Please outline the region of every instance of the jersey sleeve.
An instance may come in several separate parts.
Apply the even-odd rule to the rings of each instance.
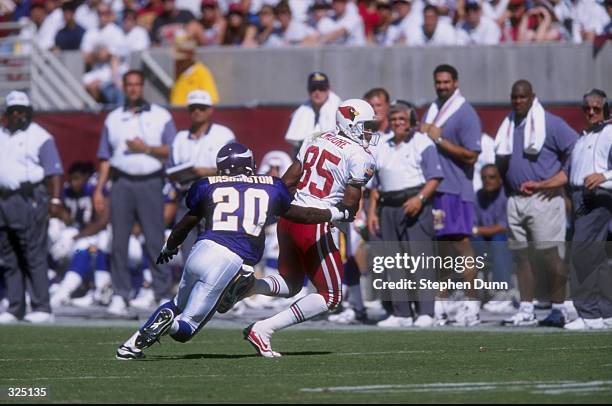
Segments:
[[[189,190],[185,199],[186,205],[190,210],[194,210],[203,202],[207,195],[210,188],[210,184],[207,178],[205,178],[193,183]]]
[[[288,189],[284,183],[280,178],[274,177],[274,186],[277,191],[278,201],[275,214],[279,216],[284,214],[290,208],[292,200],[293,199]]]
[[[348,166],[348,184],[360,187],[366,185],[374,175],[375,169],[375,161],[373,156],[369,153],[364,153],[360,154],[354,154],[349,157]]]

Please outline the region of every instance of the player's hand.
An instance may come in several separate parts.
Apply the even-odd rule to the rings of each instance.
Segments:
[[[170,249],[167,246],[167,241],[162,248],[158,257],[156,261],[156,264],[165,264],[169,262],[178,252],[178,248]]]
[[[584,184],[587,189],[592,190],[596,188],[600,185],[606,181],[606,180],[605,176],[601,173],[594,173],[590,175],[589,175],[584,178]]]
[[[380,227],[379,217],[374,213],[370,213],[367,217],[367,227],[370,234],[371,235],[376,235],[379,233]]]
[[[407,200],[402,206],[405,214],[410,217],[416,217],[421,210],[422,208],[422,203],[420,199],[416,196]]]
[[[341,202],[330,208],[331,216],[331,221],[351,222],[355,219],[356,211],[352,208],[348,206]]]

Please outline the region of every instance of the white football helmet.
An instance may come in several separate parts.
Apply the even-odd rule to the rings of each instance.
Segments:
[[[375,116],[372,106],[366,101],[359,99],[348,99],[340,104],[336,113],[336,122],[338,130],[347,137],[359,143],[364,146],[372,145],[376,145],[380,136],[378,132],[379,127],[379,123]]]

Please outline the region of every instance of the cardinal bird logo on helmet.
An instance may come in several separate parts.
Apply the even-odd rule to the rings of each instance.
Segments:
[[[352,122],[359,113],[354,107],[349,105],[350,106],[342,106],[338,109],[342,115],[344,117]]]

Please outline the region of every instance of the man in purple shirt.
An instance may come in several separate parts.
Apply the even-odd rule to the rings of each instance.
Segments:
[[[508,131],[496,137],[508,137],[507,147],[503,152],[498,139],[496,143],[496,161],[504,178],[508,194],[508,216],[510,248],[514,250],[517,260],[517,275],[521,301],[519,311],[512,317],[503,322],[508,325],[525,326],[538,324],[534,314],[534,300],[535,279],[529,256],[528,242],[532,242],[550,283],[550,297],[553,304],[552,311],[547,318],[539,322],[540,325],[563,327],[566,317],[564,302],[566,295],[567,272],[559,253],[565,240],[566,230],[566,210],[561,188],[567,181],[562,169],[564,163],[569,156],[577,139],[577,134],[560,118],[541,109],[542,113],[537,113],[538,103],[529,81],[519,79],[512,87],[511,97],[512,111],[508,117]],[[526,142],[525,135],[528,125],[530,137],[534,137],[535,143]],[[538,120],[545,121],[539,126],[545,131],[538,135]]]
[[[492,271],[491,278],[493,282],[506,282],[510,288],[512,284],[512,256],[507,244],[507,197],[503,187],[503,181],[496,166],[492,164],[487,164],[481,170],[481,176],[483,187],[476,193],[476,218],[472,240],[475,250],[480,255],[487,253],[492,256],[488,259],[492,261]],[[511,298],[508,291],[498,291],[488,303],[483,306],[484,309],[493,312],[500,313],[514,310]]]
[[[474,253],[470,240],[474,223],[474,205],[475,195],[472,184],[474,167],[481,149],[480,142],[482,133],[480,120],[475,110],[460,94],[457,69],[449,65],[440,65],[434,71],[433,75],[437,98],[429,110],[438,112],[426,118],[426,122],[420,130],[428,135],[438,148],[444,177],[438,188],[433,202],[434,212],[434,227],[439,240],[449,241],[446,246],[452,249],[452,254],[467,257],[473,257]],[[456,324],[467,326],[478,324],[480,303],[476,300],[477,296],[475,289],[468,289],[466,293],[471,300],[461,303],[456,319]],[[444,310],[445,302],[438,301],[436,315],[439,324],[444,324],[450,310]],[[472,285],[476,273],[474,267],[466,269],[463,273],[464,280]]]

